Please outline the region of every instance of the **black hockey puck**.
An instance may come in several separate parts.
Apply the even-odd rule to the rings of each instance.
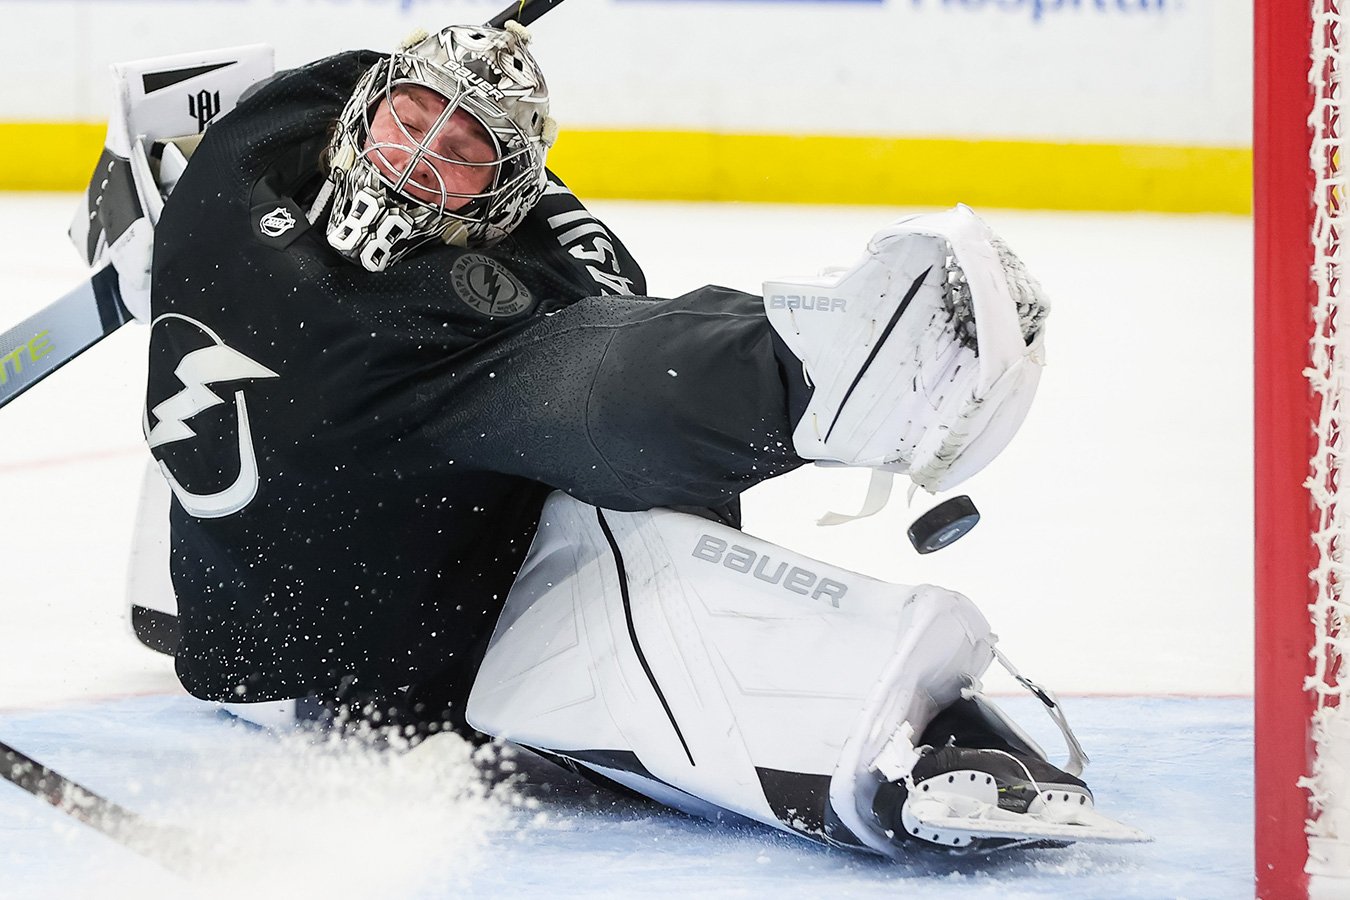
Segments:
[[[962,495],[942,502],[916,519],[907,532],[910,541],[920,554],[927,554],[950,545],[970,531],[980,521],[980,514],[969,497]]]

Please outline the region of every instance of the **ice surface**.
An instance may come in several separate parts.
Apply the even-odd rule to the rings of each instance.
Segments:
[[[1070,699],[1070,715],[1095,763],[1087,772],[1102,809],[1158,836],[1156,845],[1035,854],[1008,862],[891,866],[822,850],[765,829],[727,830],[606,798],[550,773],[553,792],[531,786],[539,810],[476,794],[461,765],[430,776],[412,759],[375,778],[368,759],[335,763],[330,773],[286,744],[226,726],[178,693],[168,661],[136,646],[125,627],[123,586],[129,529],[145,455],[139,432],[146,329],[129,325],[0,412],[0,578],[0,738],[137,808],[177,822],[219,807],[223,834],[255,838],[266,854],[237,853],[240,873],[209,880],[247,897],[260,879],[297,896],[620,896],[708,892],[723,896],[922,896],[1223,897],[1251,893],[1250,707],[1251,657],[1250,221],[1233,217],[990,212],[985,215],[1043,282],[1055,306],[1048,327],[1049,365],[1032,415],[1010,449],[989,469],[963,486],[985,515],[979,527],[950,549],[920,558],[908,546],[903,529],[935,500],[898,498],[876,518],[825,530],[811,524],[824,510],[853,511],[865,492],[865,473],[807,468],[756,488],[746,497],[746,530],[813,556],[893,581],[942,583],[977,600],[1021,670],[1065,694],[1156,695]],[[652,293],[670,295],[709,281],[755,291],[761,279],[851,263],[872,231],[900,210],[598,203],[593,205],[646,265]],[[0,898],[192,895],[170,878],[0,782]],[[0,194],[0,323],[13,323],[67,290],[85,272],[63,235],[75,197]],[[348,777],[385,786],[358,797],[338,784]],[[370,887],[369,872],[384,873],[383,889]]]
[[[512,783],[503,783],[498,760],[495,793],[471,777],[465,744],[448,735],[404,755],[308,747],[237,724],[188,697],[135,699],[0,716],[0,735],[64,774],[161,822],[189,826],[203,837],[200,849],[187,863],[198,879],[184,881],[15,790],[0,791],[0,897],[167,897],[350,898],[719,896],[792,898],[921,896],[957,900],[1054,896],[1085,900],[1245,896],[1251,885],[1251,706],[1248,700],[1208,698],[1076,698],[1066,703],[1081,740],[1096,753],[1087,774],[1101,810],[1155,836],[1145,845],[1075,847],[960,860],[933,855],[898,864],[823,848],[765,827],[715,825],[611,794],[527,754],[515,756]],[[1021,721],[1049,726],[1028,698],[1002,701]]]

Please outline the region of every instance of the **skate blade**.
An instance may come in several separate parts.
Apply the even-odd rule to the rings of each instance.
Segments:
[[[1043,840],[1100,843],[1126,843],[1149,842],[1154,839],[1146,833],[1096,812],[1086,794],[1059,790],[1047,790],[1031,804],[1027,814],[998,808],[996,789],[980,777],[981,796],[973,796],[970,790],[954,792],[930,789],[916,796],[912,790],[902,809],[901,820],[908,834],[926,842],[959,849],[984,840],[1010,840],[1027,843]],[[969,773],[951,773],[959,777]]]

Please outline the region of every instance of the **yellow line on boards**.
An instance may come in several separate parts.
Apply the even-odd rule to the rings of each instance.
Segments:
[[[1251,209],[1251,150],[1246,148],[1139,145],[1069,144],[1043,142],[817,136],[792,136],[634,131],[565,131],[550,156],[550,166],[582,196],[652,199],[948,206],[959,201],[973,206],[1040,209],[1249,213]]]
[[[844,136],[798,136],[671,131],[565,130],[549,158],[550,165],[580,196],[634,199],[947,206],[959,201],[978,207],[1042,209],[1249,213],[1251,209],[1251,152],[1249,148]],[[103,123],[0,123],[0,190],[83,190],[103,144]]]
[[[106,130],[105,123],[55,123],[33,122],[12,123],[0,122],[0,190],[34,190],[67,191],[83,190],[87,185],[101,152]]]

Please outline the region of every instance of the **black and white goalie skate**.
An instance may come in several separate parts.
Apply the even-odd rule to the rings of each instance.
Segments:
[[[1092,792],[1079,776],[1086,761],[1052,694],[1008,669],[1042,701],[1062,730],[1070,749],[1069,772],[1050,763],[1042,749],[990,702],[975,691],[941,712],[928,727],[917,747],[907,722],[899,728],[872,764],[875,773],[886,780],[878,787],[871,807],[878,823],[898,843],[907,841],[960,853],[987,853],[997,850],[1064,846],[1073,842],[1128,843],[1152,840],[1146,833],[1096,812]]]
[[[1147,835],[1095,811],[1092,793],[1082,781],[1038,759],[1004,751],[955,747],[925,748],[911,775],[898,782],[882,785],[873,804],[879,821],[895,835],[953,850],[977,853],[1020,847],[1053,847],[1075,842],[1134,842],[1148,840]]]

